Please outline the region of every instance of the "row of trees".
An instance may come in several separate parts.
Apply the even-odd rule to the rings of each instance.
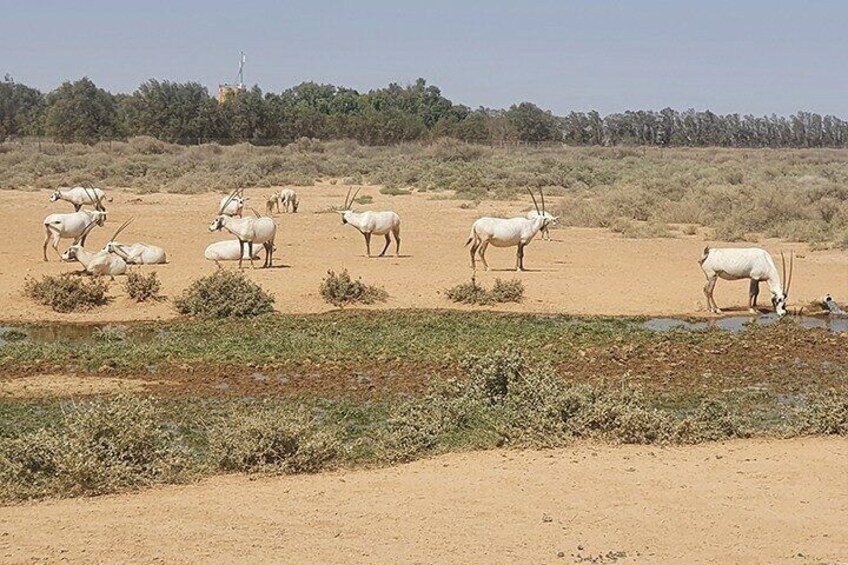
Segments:
[[[438,88],[421,79],[404,88],[396,84],[364,93],[351,89],[307,82],[280,93],[263,93],[258,87],[233,93],[220,104],[202,84],[148,80],[131,94],[114,94],[98,87],[88,78],[67,82],[47,94],[7,78],[0,83],[0,140],[13,136],[47,136],[62,142],[92,142],[144,135],[175,143],[197,143],[207,141],[269,143],[285,144],[303,137],[326,139],[355,139],[364,144],[379,145],[443,137],[483,143],[529,143],[562,142],[573,145],[726,146],[735,147],[838,147],[848,145],[848,123],[836,117],[803,112],[790,116],[717,115],[709,111],[635,111],[601,116],[598,112],[574,113],[561,118],[526,101],[504,110],[471,109],[445,98]]]

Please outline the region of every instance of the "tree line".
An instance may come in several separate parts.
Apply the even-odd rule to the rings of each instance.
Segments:
[[[730,147],[844,147],[848,142],[848,123],[834,116],[803,112],[788,116],[719,115],[709,111],[686,110],[631,111],[603,116],[594,111],[557,116],[527,101],[506,109],[470,108],[445,98],[438,88],[421,79],[406,87],[396,84],[362,93],[353,89],[306,82],[279,93],[263,93],[259,87],[232,92],[219,103],[201,83],[147,80],[131,94],[107,92],[86,77],[65,83],[47,94],[6,77],[0,84],[0,139],[34,136],[49,137],[57,141],[87,143],[145,135],[173,143],[190,144],[216,141],[223,143],[287,144],[303,137],[322,139],[353,139],[370,146],[448,137],[470,142],[504,144],[562,142],[571,145],[725,146]]]

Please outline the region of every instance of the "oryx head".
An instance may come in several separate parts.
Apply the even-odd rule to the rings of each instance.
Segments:
[[[209,231],[216,231],[221,229],[224,225],[225,211],[228,206],[233,202],[237,202],[239,207],[243,206],[244,201],[242,196],[240,196],[242,189],[236,188],[222,203],[219,209],[217,216],[209,226]]]
[[[538,217],[543,218],[542,224],[542,228],[545,228],[556,223],[558,221],[558,217],[552,215],[547,212],[546,209],[543,191],[541,188],[539,189],[541,202],[541,209],[530,187],[527,191],[529,192],[535,207]]]
[[[351,190],[350,187],[345,198],[344,204],[342,209],[338,211],[341,215],[342,220],[342,224],[348,223],[348,218],[352,211],[352,206],[361,188],[360,186],[354,193],[351,198]]]
[[[772,301],[776,314],[781,317],[787,315],[786,306],[793,275],[794,267],[794,252],[790,252],[790,259],[788,275],[787,274],[786,260],[783,252],[781,252],[782,266],[782,282],[784,285],[781,292],[772,292]]]
[[[61,256],[61,260],[69,262],[77,259],[78,250],[82,249],[81,244],[75,243],[69,247]]]
[[[209,231],[212,232],[221,230],[224,226],[227,216],[222,214],[218,216],[210,223],[209,227]]]
[[[49,198],[50,202],[56,202],[61,199],[61,194],[58,190],[53,192]]]

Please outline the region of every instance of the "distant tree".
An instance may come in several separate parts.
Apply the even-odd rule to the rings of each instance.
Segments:
[[[227,97],[219,107],[221,133],[226,137],[236,141],[249,141],[261,138],[266,128],[266,119],[265,102],[258,86],[254,86],[251,90],[238,91]]]
[[[217,102],[209,95],[206,87],[194,82],[176,83],[151,79],[141,85],[132,95],[123,100],[121,113],[125,121],[125,130],[128,135],[150,135],[166,141],[177,143],[195,143],[220,137],[222,132]]]
[[[0,141],[11,135],[39,135],[43,133],[42,125],[45,104],[43,94],[37,90],[16,82],[8,74],[0,84]]]
[[[518,105],[514,105],[506,112],[505,116],[519,141],[534,143],[549,141],[558,141],[562,139],[562,134],[559,128],[558,120],[548,111],[543,110],[534,104],[528,102],[524,102]]]
[[[109,139],[118,135],[117,116],[115,98],[111,93],[99,88],[86,76],[77,81],[64,83],[46,97],[45,133],[58,141],[92,143],[102,139]]]

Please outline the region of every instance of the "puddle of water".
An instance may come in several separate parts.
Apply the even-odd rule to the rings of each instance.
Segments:
[[[642,327],[647,330],[659,332],[673,330],[702,331],[709,329],[717,329],[725,331],[736,332],[742,331],[751,326],[767,326],[779,323],[793,323],[805,328],[823,328],[835,332],[841,332],[848,331],[848,318],[842,317],[832,317],[792,316],[781,319],[772,313],[759,316],[731,316],[694,322],[673,318],[656,318],[650,319],[643,323]]]

